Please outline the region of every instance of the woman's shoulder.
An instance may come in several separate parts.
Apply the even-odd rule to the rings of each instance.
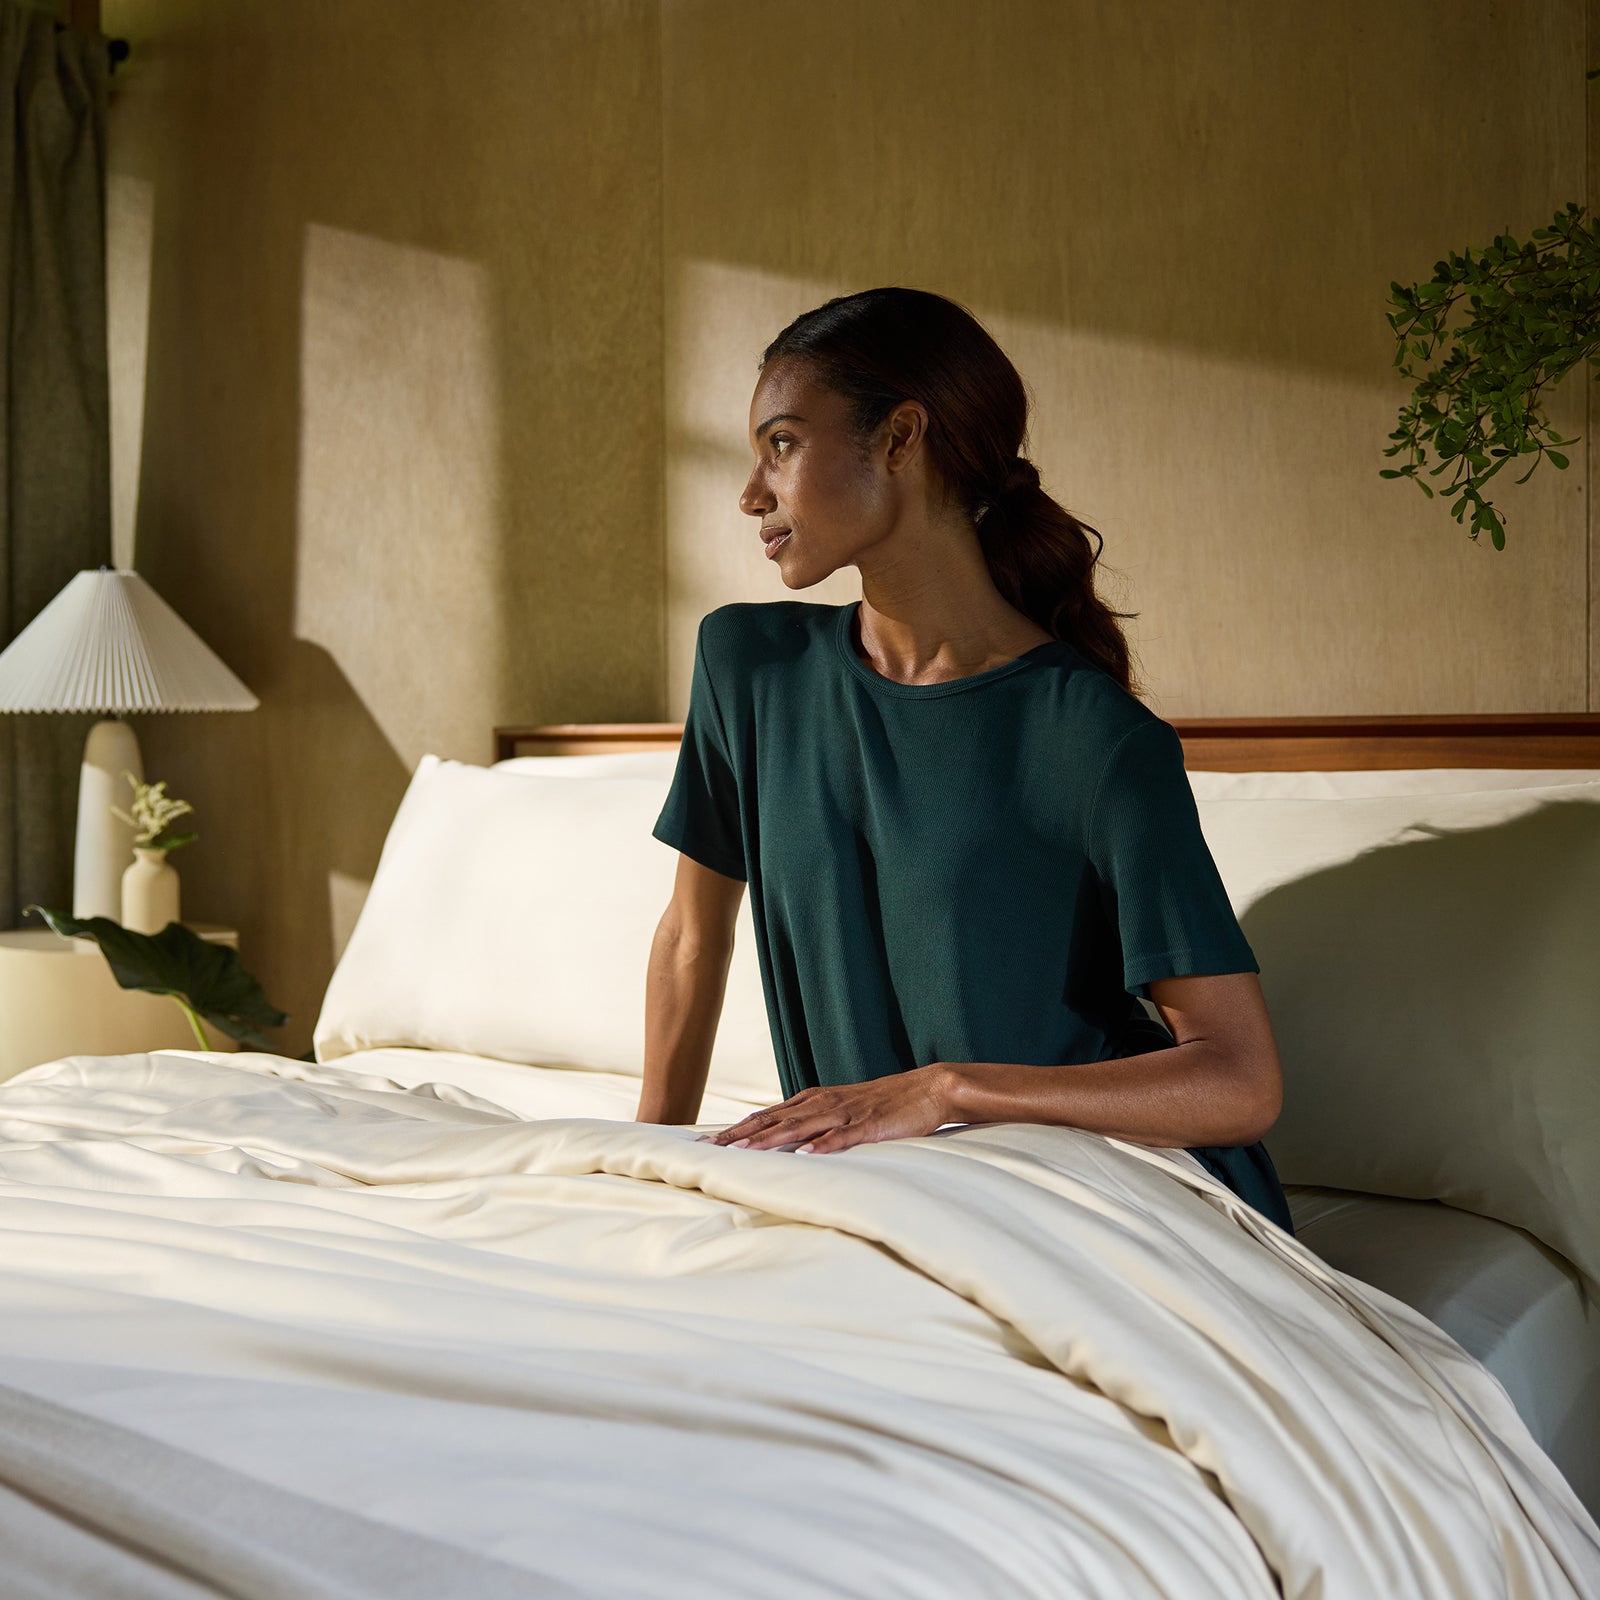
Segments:
[[[1060,665],[1067,669],[1059,675],[1075,734],[1090,749],[1097,749],[1107,756],[1131,733],[1157,725],[1176,738],[1176,730],[1145,702],[1069,642],[1061,640]],[[1160,735],[1147,735],[1148,742],[1159,742]]]
[[[730,668],[749,667],[764,661],[784,658],[806,648],[837,615],[841,607],[801,601],[787,600],[767,602],[729,602],[706,613],[700,625],[702,647],[715,654],[715,664],[727,664]]]

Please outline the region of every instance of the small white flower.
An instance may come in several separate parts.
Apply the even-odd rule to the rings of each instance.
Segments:
[[[179,816],[194,810],[188,802],[165,796],[166,780],[150,785],[141,782],[129,771],[124,769],[123,775],[134,789],[131,815],[115,806],[110,808],[117,817],[138,829],[135,844],[140,847],[152,844],[169,823]]]

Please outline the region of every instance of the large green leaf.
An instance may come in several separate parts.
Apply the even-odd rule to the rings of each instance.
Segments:
[[[23,912],[37,911],[55,932],[63,936],[93,938],[99,945],[120,987],[169,995],[241,1044],[271,1052],[272,1042],[260,1029],[281,1026],[289,1016],[271,1005],[257,980],[243,968],[236,951],[227,945],[203,939],[179,921],[170,922],[156,935],[139,934],[106,917],[78,918],[31,904]]]

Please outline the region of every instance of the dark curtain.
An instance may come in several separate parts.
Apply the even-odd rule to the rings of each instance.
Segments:
[[[0,121],[0,497],[0,650],[81,570],[111,564],[109,401],[106,312],[105,172],[108,47],[105,38],[66,28],[38,9],[0,0],[0,89],[10,113]],[[79,763],[94,713],[0,714],[0,928],[44,925],[36,916],[22,919],[21,908],[32,901],[71,910]]]

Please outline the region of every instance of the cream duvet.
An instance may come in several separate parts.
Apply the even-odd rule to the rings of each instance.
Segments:
[[[0,1085],[0,1594],[31,1595],[534,1596],[908,1600],[1269,1600],[1428,1600],[1600,1596],[1600,1534],[1490,1375],[1437,1328],[1398,1301],[1334,1270],[1203,1173],[1139,1146],[1063,1127],[976,1125],[814,1157],[698,1144],[695,1129],[633,1124],[609,1075],[498,1067],[429,1076],[414,1050],[408,1075],[375,1070],[385,1051],[320,1065],[264,1054],[67,1057]]]

